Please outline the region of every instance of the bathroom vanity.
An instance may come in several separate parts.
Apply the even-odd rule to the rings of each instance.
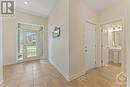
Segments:
[[[119,64],[121,64],[121,47],[112,47],[114,48],[110,48],[111,61],[114,63]]]

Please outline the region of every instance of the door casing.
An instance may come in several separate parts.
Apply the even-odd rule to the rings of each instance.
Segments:
[[[39,55],[39,53],[37,53],[38,54],[38,56],[32,58],[31,57],[26,60],[26,58],[23,61],[18,61],[18,37],[16,37],[16,63],[19,63],[19,62],[29,61],[29,60],[37,60],[37,59],[41,59],[43,55],[43,53],[42,56]],[[31,24],[30,23],[19,22],[17,23],[17,32],[16,32],[16,36],[18,36],[19,28],[20,28],[19,24],[25,24],[25,25],[36,26],[39,27],[39,28],[42,27],[42,29],[39,30],[39,31],[41,31],[43,35],[43,32],[44,32],[43,29],[44,29],[44,26],[43,25]],[[38,30],[32,30],[33,32],[38,32],[38,36],[39,34],[42,34],[38,32]],[[41,38],[43,40],[43,37]],[[43,42],[41,44],[43,45]],[[43,49],[42,49],[42,52],[43,52]],[[40,36],[41,37],[41,36]],[[43,47],[43,46],[42,46]],[[41,47],[40,47],[41,48]],[[38,49],[39,50],[39,49]],[[38,52],[38,51],[37,51]]]

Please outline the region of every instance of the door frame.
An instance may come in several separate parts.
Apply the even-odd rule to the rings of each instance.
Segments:
[[[85,52],[85,42],[86,44],[85,40],[86,36],[85,38],[86,34],[85,31],[86,27],[86,23],[92,24],[95,25],[95,29],[96,27],[95,32],[95,41],[96,39],[95,44],[95,69],[98,65],[98,61],[97,58],[98,60],[97,54],[98,50],[97,52],[97,44],[98,46],[97,41],[98,37],[97,36],[98,34],[97,33],[98,29],[97,31],[98,27],[99,26],[95,23],[90,21],[91,20],[86,20],[85,23],[85,25],[83,37],[84,42],[83,45],[83,49],[84,53],[83,51],[84,55],[84,61],[86,59]],[[86,61],[85,63],[85,71],[86,69]]]
[[[126,73],[125,69],[126,65],[125,67],[126,60],[126,58],[125,51],[126,51],[125,48],[125,41],[126,43],[125,36],[125,31],[126,25],[125,27],[125,22],[124,18],[115,18],[117,19],[110,20],[106,22],[102,23],[99,25],[101,33],[102,33],[102,26],[113,23],[121,21],[123,26],[122,33],[122,38],[120,39],[122,39],[121,43],[122,41],[121,45],[122,49],[121,56],[121,61],[122,63],[121,68],[121,72],[122,72]],[[100,59],[101,63],[101,67],[102,65],[103,67],[102,62],[104,62],[102,59],[102,39],[101,40],[101,45],[100,43],[101,51],[101,61]],[[101,36],[100,38],[102,38],[102,35]]]
[[[26,61],[33,60],[42,59],[42,57],[34,57],[33,59],[31,58],[27,59],[29,60],[18,61],[18,36],[19,28],[19,24],[22,24],[35,26],[42,27],[43,28],[42,32],[43,30],[43,38],[44,36],[44,29],[45,29],[44,25],[33,24],[19,21],[16,23],[16,37],[17,35],[16,40],[16,63],[20,63]],[[32,31],[33,31],[33,30],[32,29]],[[35,31],[35,30],[34,29],[34,31]],[[44,43],[43,44],[44,46]],[[43,50],[44,52],[44,49]],[[44,57],[44,54],[43,55]]]
[[[106,64],[106,60],[107,61],[107,63],[109,58],[103,58],[103,46],[104,48],[103,43],[103,35],[104,31],[103,33],[104,29],[103,26],[108,24],[105,24],[100,26],[101,28],[101,66],[107,66],[109,64]],[[108,54],[109,54],[109,50],[108,50]],[[106,48],[108,49],[108,46]],[[107,32],[108,33],[108,29]],[[107,57],[109,57],[108,55]],[[107,34],[107,35],[108,35],[109,34]],[[107,42],[107,44],[108,44],[108,43]]]

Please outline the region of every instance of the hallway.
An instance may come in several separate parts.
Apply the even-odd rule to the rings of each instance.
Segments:
[[[95,70],[90,70],[87,74],[81,77],[80,78],[70,82],[67,82],[54,67],[50,64],[49,64],[47,60],[38,60],[36,61],[32,61],[19,64],[15,65],[8,66],[4,67],[4,76],[5,80],[4,84],[0,86],[1,87],[125,87],[125,85],[124,83],[120,83],[115,79],[117,74],[118,72],[119,74],[120,68],[118,66],[108,65],[110,66],[94,69]]]

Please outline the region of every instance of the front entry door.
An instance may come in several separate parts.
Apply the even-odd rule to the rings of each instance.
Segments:
[[[23,29],[19,30],[18,37],[18,59],[19,61],[28,60],[32,58],[36,58],[38,55],[37,54],[38,42],[37,44],[38,40],[38,32],[37,31],[25,30],[21,30]]]
[[[24,54],[25,58],[37,57],[37,32],[29,31],[25,31],[24,34],[24,41],[25,39],[24,43],[25,41],[24,45],[24,49],[25,55]]]

